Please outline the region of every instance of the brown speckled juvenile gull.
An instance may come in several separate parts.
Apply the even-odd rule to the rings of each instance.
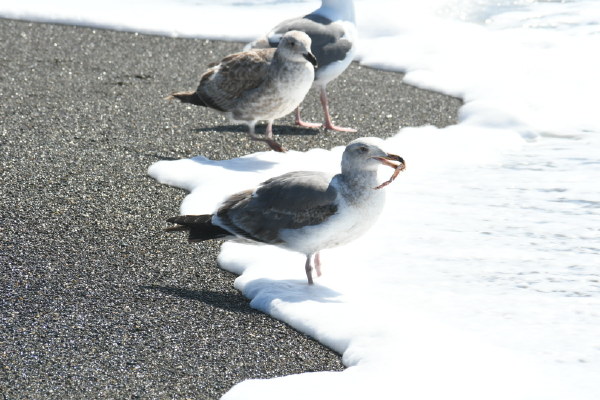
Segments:
[[[314,263],[317,276],[321,276],[319,251],[347,243],[362,235],[374,224],[383,207],[385,196],[384,190],[378,190],[377,175],[378,166],[382,164],[399,169],[405,167],[402,157],[384,152],[380,147],[381,139],[373,138],[361,138],[353,141],[347,146],[342,156],[341,173],[333,176],[324,173],[302,171],[290,172],[263,182],[256,188],[231,195],[222,203],[215,213],[207,215],[187,215],[170,218],[166,221],[177,224],[166,231],[188,230],[190,242],[232,237],[253,242],[270,244],[305,254],[306,258],[305,270],[309,284],[313,284],[312,271]],[[398,166],[390,161],[400,162]]]
[[[283,147],[272,138],[272,125],[274,120],[290,113],[300,104],[309,90],[314,80],[314,68],[317,64],[315,57],[311,52],[311,40],[304,32],[290,31],[284,35],[276,49],[258,49],[232,54],[222,59],[220,63],[208,69],[201,77],[200,83],[196,91],[173,93],[168,99],[176,98],[183,102],[212,108],[225,113],[232,121],[247,123],[251,139],[266,142],[273,150],[284,151]],[[262,119],[268,121],[265,138],[255,136],[255,124]]]
[[[264,36],[248,44],[244,49],[257,48],[265,48],[277,46],[283,34],[291,30],[297,30],[307,33],[312,41],[312,50],[316,57],[319,66],[316,71],[314,86],[320,89],[320,98],[325,120],[324,127],[331,130],[355,132],[352,128],[339,127],[333,124],[329,110],[329,103],[326,88],[327,84],[343,73],[353,60],[356,50],[357,31],[355,24],[355,16],[353,0],[323,0],[320,8],[304,16],[283,21]],[[296,124],[307,127],[318,127],[322,125],[302,121],[300,115],[300,106],[296,110]]]

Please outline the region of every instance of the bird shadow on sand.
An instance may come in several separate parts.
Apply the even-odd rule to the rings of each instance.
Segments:
[[[264,278],[260,278],[246,283],[243,289],[244,295],[252,299],[251,306],[262,310],[266,304],[275,299],[290,303],[299,303],[307,301],[311,301],[323,303],[339,303],[339,293],[327,287],[320,285],[317,280],[315,285],[308,285],[306,280],[275,280]]]
[[[243,157],[227,160],[212,160],[200,155],[190,159],[202,165],[213,166],[217,166],[226,169],[236,171],[256,171],[266,170],[274,166],[276,162],[258,159],[257,157]],[[277,135],[316,135],[320,130],[293,126],[274,126],[273,129],[275,136],[275,140],[277,140]],[[214,131],[221,132],[240,132],[247,133],[249,129],[244,125],[219,125],[221,126],[198,128],[194,129],[194,132],[210,132]],[[265,126],[259,126],[256,133],[261,137],[264,132]]]
[[[185,299],[199,301],[208,305],[216,307],[224,310],[248,314],[256,313],[257,311],[249,307],[247,300],[241,294],[235,293],[227,293],[208,290],[195,290],[171,286],[149,285],[143,285],[139,287],[142,289],[157,291],[169,296],[179,297]]]
[[[299,303],[307,301],[313,301],[323,303],[340,303],[337,298],[340,294],[333,290],[318,284],[310,286],[303,280],[276,280],[262,278],[247,283],[243,289],[244,297],[240,294],[219,292],[207,290],[196,290],[171,286],[149,285],[141,285],[141,289],[157,291],[169,296],[173,296],[185,299],[199,301],[203,303],[229,311],[244,313],[255,313],[254,308],[261,310],[267,310],[271,301],[276,299],[289,303]],[[244,296],[252,298],[250,306]]]
[[[289,135],[302,136],[316,136],[321,130],[314,128],[309,128],[297,126],[285,125],[273,125],[273,133],[275,136],[280,135],[285,136]],[[232,124],[228,125],[221,125],[209,127],[194,128],[192,131],[196,133],[211,132],[240,132],[247,133],[248,129],[246,125],[240,124]],[[264,135],[266,128],[266,124],[261,124],[256,126],[255,134]]]

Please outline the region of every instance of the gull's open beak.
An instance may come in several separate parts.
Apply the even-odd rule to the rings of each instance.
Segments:
[[[387,153],[386,156],[378,157],[373,157],[385,165],[391,167],[395,169],[400,167],[402,171],[405,167],[405,163],[403,158],[397,155]],[[396,161],[400,164],[396,164],[391,161]]]
[[[316,69],[318,65],[316,57],[310,52],[303,54],[304,58],[310,62]]]

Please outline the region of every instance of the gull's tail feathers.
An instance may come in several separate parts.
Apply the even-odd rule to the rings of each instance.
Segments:
[[[212,215],[182,215],[167,219],[167,222],[176,224],[177,225],[166,228],[165,231],[169,232],[176,231],[189,231],[188,241],[192,242],[197,242],[214,239],[224,238],[231,235],[231,233],[211,223]]]
[[[200,106],[210,107],[197,93],[196,91],[191,91],[189,92],[181,92],[173,93],[165,98],[167,100],[172,100],[176,99],[184,103],[188,103]]]

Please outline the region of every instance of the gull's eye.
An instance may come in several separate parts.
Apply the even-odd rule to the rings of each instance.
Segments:
[[[362,153],[366,153],[368,152],[368,148],[364,146],[360,146],[358,149],[359,152]]]

